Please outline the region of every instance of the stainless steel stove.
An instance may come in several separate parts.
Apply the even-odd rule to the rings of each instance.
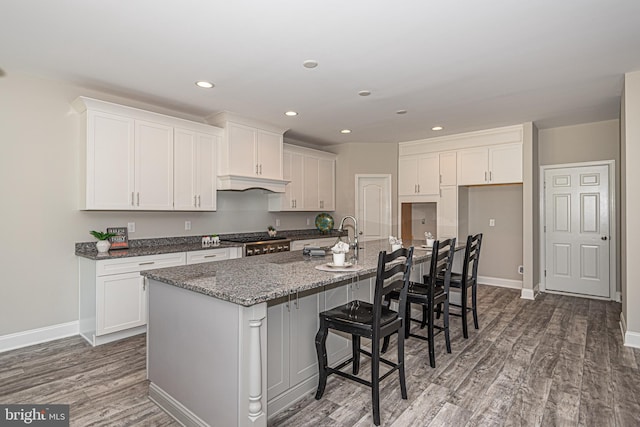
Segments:
[[[244,257],[266,254],[270,253],[290,251],[290,240],[280,237],[271,237],[267,235],[265,236],[237,237],[235,238],[226,238],[223,240],[238,243],[244,243],[244,248],[243,253]]]

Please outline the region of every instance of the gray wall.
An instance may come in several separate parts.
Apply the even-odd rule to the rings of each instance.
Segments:
[[[523,194],[522,185],[512,185],[488,186],[469,187],[468,192],[468,202],[469,234],[483,233],[483,238],[478,275],[488,277],[513,280],[522,280],[522,276],[517,272],[518,266],[522,264],[523,254],[523,242],[522,200]],[[495,219],[495,227],[489,227],[489,219]]]
[[[131,100],[60,82],[9,73],[0,79],[0,192],[2,203],[0,258],[2,262],[2,284],[0,288],[0,336],[78,320],[78,269],[74,249],[75,242],[92,241],[89,230],[136,223],[136,232],[130,235],[131,239],[141,238],[264,230],[278,218],[282,221],[280,229],[314,228],[306,225],[307,218],[313,219],[317,213],[267,213],[267,194],[259,189],[242,192],[218,192],[218,211],[211,213],[147,212],[88,212],[78,210],[80,188],[79,119],[69,105],[77,96],[83,95],[202,122],[200,118],[161,109]],[[192,221],[192,231],[184,231],[184,220]]]
[[[620,120],[609,120],[599,122],[539,130],[539,162],[540,166],[571,163],[590,162],[602,160],[614,160],[616,172],[615,181],[615,195],[621,195]],[[621,197],[615,196],[616,216],[615,242],[618,254],[616,268],[617,281],[616,288],[620,291],[621,273],[621,259],[622,239],[621,226],[623,222],[622,213]],[[536,222],[540,220],[539,211],[536,216]]]
[[[398,226],[397,197],[397,179],[398,151],[397,144],[347,143],[329,147],[328,151],[332,151],[338,155],[336,166],[336,205],[335,220],[337,221],[346,215],[355,215],[356,211],[355,200],[356,187],[355,174],[391,174],[392,180],[391,184],[392,222],[392,235],[397,235]]]

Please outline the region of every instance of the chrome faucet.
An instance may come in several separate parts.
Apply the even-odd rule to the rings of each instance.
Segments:
[[[359,233],[357,219],[353,216],[346,216],[342,218],[340,225],[338,229],[338,232],[342,232],[344,229],[344,224],[346,219],[350,219],[353,221],[354,225],[354,242],[350,243],[350,247],[354,248],[355,253],[355,257],[357,260],[359,251],[358,238]]]

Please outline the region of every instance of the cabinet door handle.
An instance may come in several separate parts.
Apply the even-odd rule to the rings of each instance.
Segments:
[[[259,169],[260,170],[259,174],[262,175],[262,164],[260,164]]]
[[[256,174],[257,176],[259,174],[258,169],[259,171],[258,167],[258,164],[256,164]]]
[[[137,206],[141,205],[140,204],[140,196],[139,192],[135,193],[137,194]]]
[[[197,197],[198,196],[194,195],[194,207],[197,207]]]
[[[490,171],[489,174],[489,181],[492,182],[492,171]]]
[[[418,187],[418,192],[419,194],[421,190],[420,186],[421,187],[419,183],[417,187]]]
[[[484,175],[484,181],[487,182],[487,173],[485,170]]]
[[[198,207],[201,207],[201,197],[202,196],[198,195]]]
[[[154,261],[150,261],[148,262],[139,263],[139,266],[148,265],[152,265],[156,263]]]
[[[296,298],[295,303],[296,309],[299,309],[299,292],[300,291],[296,290]]]
[[[288,296],[288,300],[286,304],[286,306],[289,313],[290,311],[290,307],[291,297],[291,293],[289,293]]]
[[[205,255],[204,258],[214,258],[218,256],[214,254],[212,255]]]
[[[135,206],[134,199],[134,192],[131,192],[131,206]]]
[[[146,287],[147,279],[145,277],[141,278],[143,279],[143,291],[146,291]]]
[[[439,177],[439,182],[441,185],[442,181],[442,174],[440,174]]]

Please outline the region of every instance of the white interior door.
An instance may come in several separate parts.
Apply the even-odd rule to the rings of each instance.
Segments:
[[[545,169],[545,280],[547,289],[552,290],[604,297],[610,297],[610,245],[609,190],[609,167],[605,165]]]
[[[360,241],[383,239],[387,239],[391,233],[391,175],[356,175],[356,198],[357,217],[360,227]]]

